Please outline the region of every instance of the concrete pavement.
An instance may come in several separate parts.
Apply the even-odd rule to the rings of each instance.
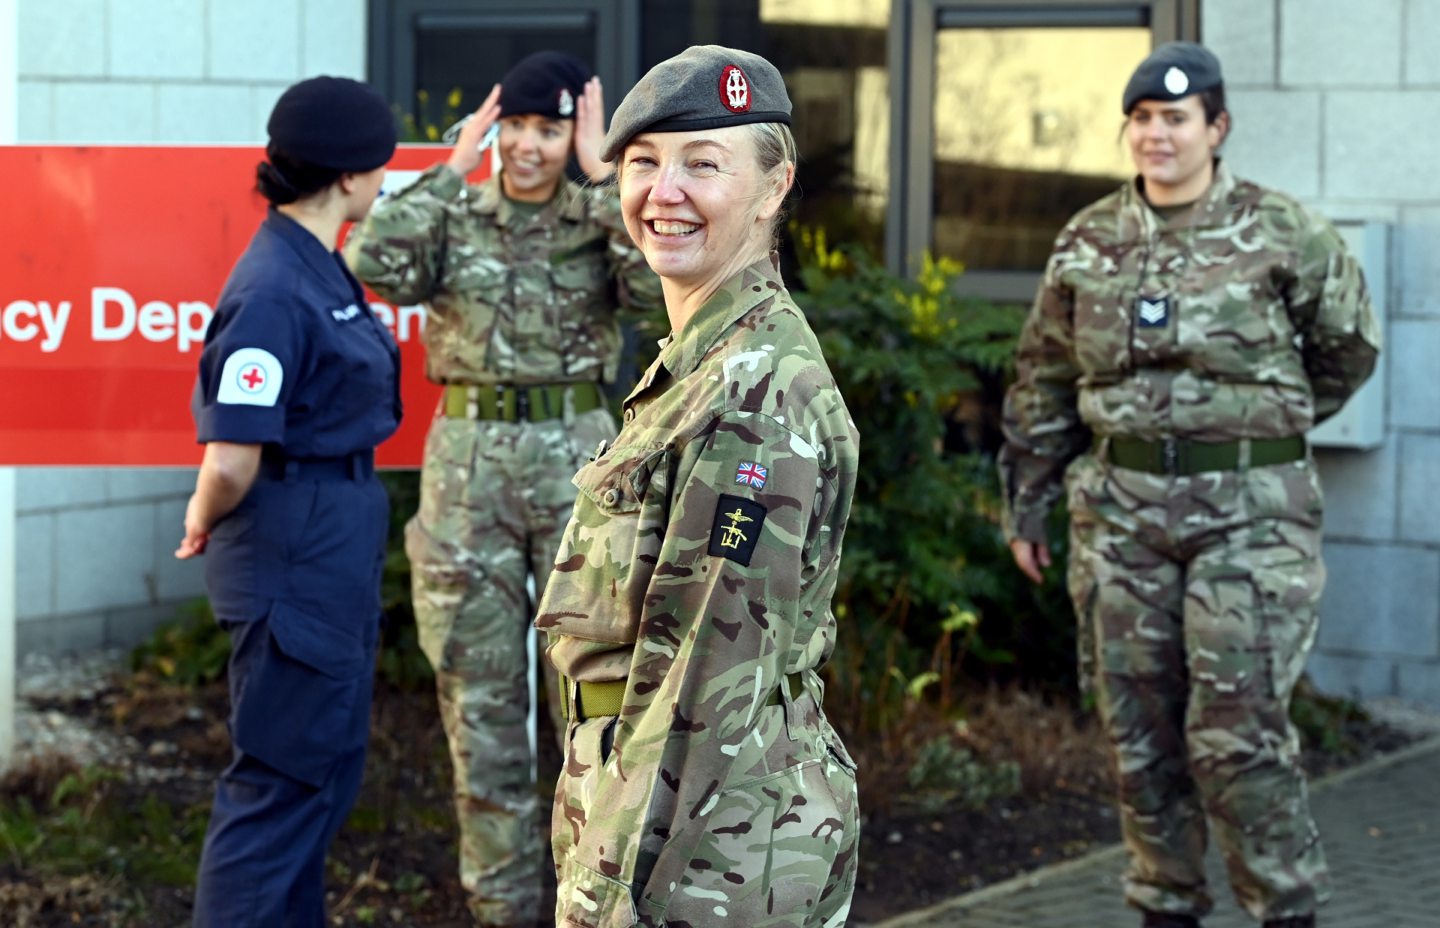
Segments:
[[[1312,787],[1312,806],[1330,862],[1335,888],[1333,899],[1320,911],[1320,928],[1440,928],[1440,737],[1431,737],[1395,754],[1384,756],[1321,781]],[[892,918],[871,928],[1133,928],[1140,923],[1139,913],[1123,904],[1119,879],[1126,859],[1118,845],[980,890],[932,907]],[[1247,928],[1256,924],[1231,899],[1219,856],[1213,849],[1207,866],[1217,907],[1204,922],[1205,928]]]

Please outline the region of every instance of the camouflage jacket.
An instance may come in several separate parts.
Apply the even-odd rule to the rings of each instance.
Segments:
[[[552,634],[549,657],[563,674],[583,681],[627,680],[611,756],[600,779],[604,817],[570,825],[578,831],[574,860],[634,894],[647,923],[657,921],[706,826],[712,793],[725,778],[754,718],[787,675],[820,667],[832,651],[836,629],[831,604],[858,465],[858,435],[810,328],[768,260],[737,273],[669,340],[625,403],[622,428],[614,443],[577,474],[578,499],[538,611],[536,625]]]
[[[1209,189],[1193,208],[1165,221],[1147,205],[1135,181],[1079,212],[1061,231],[1018,346],[1017,377],[1005,400],[1005,444],[1000,456],[1007,537],[1043,541],[1045,515],[1061,493],[1064,469],[1100,435],[1153,439],[1169,436],[1212,442],[1299,435],[1336,411],[1372,372],[1382,339],[1359,266],[1331,225],[1282,194],[1233,178],[1222,162]]]
[[[378,201],[365,221],[351,232],[343,253],[356,275],[382,297],[398,304],[427,303],[425,342],[427,377],[438,383],[549,383],[614,380],[621,345],[616,306],[658,313],[661,303],[659,282],[625,231],[613,187],[588,188],[563,180],[555,198],[531,218],[519,214],[502,195],[498,177],[479,185],[467,185],[449,167],[438,165],[401,190]]]

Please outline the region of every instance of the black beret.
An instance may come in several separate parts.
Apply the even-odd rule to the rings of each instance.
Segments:
[[[1198,44],[1190,42],[1168,42],[1158,47],[1136,68],[1125,88],[1122,101],[1122,112],[1128,115],[1138,101],[1146,99],[1165,101],[1172,101],[1221,86],[1223,82],[1219,60],[1209,50]]]
[[[593,73],[587,65],[573,55],[557,51],[540,51],[527,56],[508,71],[501,82],[500,115],[536,114],[555,119],[570,119],[574,117],[576,102]]]
[[[368,85],[348,78],[321,76],[302,81],[288,88],[277,101],[267,123],[267,131],[271,142],[289,158],[319,167],[348,172],[368,171],[385,165],[394,153],[397,137],[394,120],[389,107],[379,93]]]
[[[641,132],[680,132],[762,122],[791,123],[791,103],[779,72],[769,61],[753,53],[716,45],[693,46],[652,68],[625,97],[616,110],[602,148],[601,159],[611,162],[629,141]]]

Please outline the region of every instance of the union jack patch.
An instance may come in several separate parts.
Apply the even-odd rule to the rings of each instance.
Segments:
[[[749,486],[758,489],[764,489],[768,476],[768,468],[753,462],[742,462],[737,469],[735,483]]]

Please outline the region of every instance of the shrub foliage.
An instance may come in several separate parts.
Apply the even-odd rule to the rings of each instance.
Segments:
[[[810,319],[861,435],[860,466],[853,511],[847,531],[835,611],[843,626],[830,683],[850,729],[883,731],[906,716],[908,702],[927,699],[944,713],[953,707],[962,666],[968,676],[1039,676],[1066,681],[1073,639],[1069,609],[1055,580],[1036,591],[1014,568],[999,529],[999,495],[993,453],[998,440],[998,405],[1024,314],[1021,308],[959,297],[953,285],[962,268],[950,259],[925,259],[915,279],[896,276],[860,249],[829,247],[821,233],[801,230],[799,302]]]

